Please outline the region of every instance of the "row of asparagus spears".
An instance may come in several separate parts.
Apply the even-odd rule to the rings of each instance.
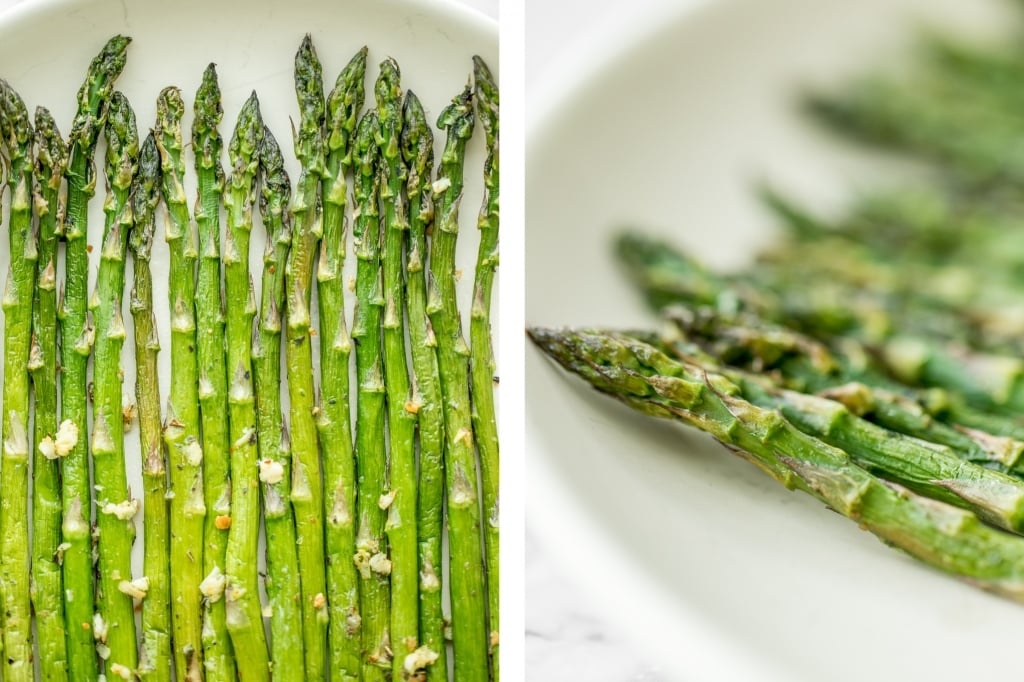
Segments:
[[[185,193],[184,100],[176,86],[160,92],[154,129],[142,140],[128,98],[114,89],[131,40],[116,35],[92,61],[78,96],[79,109],[66,142],[46,108],[37,108],[34,123],[13,87],[0,80],[0,121],[10,197],[10,271],[2,305],[5,313],[0,524],[0,589],[4,680],[94,679],[323,680],[447,679],[449,638],[456,680],[498,679],[498,461],[490,303],[498,255],[498,90],[486,63],[474,57],[474,80],[442,110],[437,125],[447,136],[435,169],[433,133],[417,95],[402,89],[397,62],[384,60],[373,91],[374,105],[363,113],[367,49],[358,50],[326,95],[320,62],[308,35],[295,56],[295,83],[300,115],[294,145],[302,170],[293,185],[279,144],[262,119],[255,92],[244,104],[227,144],[219,132],[223,112],[216,70],[208,66],[195,97],[191,143],[198,189],[193,212]],[[456,299],[456,246],[467,144],[478,116],[486,139],[485,187],[468,343]],[[106,139],[104,225],[95,289],[89,293],[88,206],[98,184],[93,159],[100,134]],[[133,576],[131,556],[140,504],[128,487],[124,437],[136,417],[141,447],[144,571]],[[167,316],[156,309],[151,259],[161,203],[170,266]],[[350,221],[356,260],[355,315],[348,329],[343,278]],[[158,375],[158,318],[170,320],[171,383],[162,394]],[[131,326],[135,351],[135,404],[122,391],[121,353]],[[261,222],[266,234],[259,289],[248,266],[253,227]],[[446,524],[451,571],[442,581],[442,538]],[[259,563],[260,522],[266,527],[265,581]],[[64,242],[64,273],[57,272],[59,242]],[[131,257],[134,275],[128,288],[125,264]],[[314,282],[320,316],[311,314]],[[349,382],[354,347],[355,391]],[[450,620],[441,602],[450,593]]]
[[[742,272],[716,273],[659,239],[627,232],[615,246],[626,273],[662,320],[653,331],[537,328],[529,330],[535,343],[564,368],[640,412],[683,422],[702,429],[788,487],[807,492],[898,549],[981,588],[1024,602],[1021,578],[1024,571],[1024,366],[1021,252],[1015,246],[1022,228],[1019,162],[1011,151],[1024,137],[1020,92],[1024,91],[1024,55],[1019,48],[977,47],[930,33],[910,74],[873,74],[836,93],[813,93],[807,109],[832,129],[857,142],[870,141],[925,163],[924,179],[909,187],[881,189],[860,197],[838,218],[822,217],[772,187],[761,190],[766,206],[786,228],[782,239]]]

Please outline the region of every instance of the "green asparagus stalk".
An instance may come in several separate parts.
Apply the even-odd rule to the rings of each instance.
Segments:
[[[142,460],[144,496],[144,546],[143,573],[148,581],[148,590],[142,604],[142,645],[140,650],[138,675],[141,679],[156,682],[171,682],[171,594],[170,585],[168,493],[166,459],[161,429],[160,392],[157,358],[160,349],[153,304],[153,279],[149,263],[156,222],[155,212],[160,199],[160,158],[154,134],[150,133],[141,146],[138,171],[133,186],[133,209],[135,224],[128,243],[133,256],[134,278],[130,305],[134,323],[136,378],[136,399]]]
[[[1024,528],[1024,483],[1007,475],[972,463],[958,456],[952,448],[924,441],[882,428],[858,416],[842,402],[829,398],[781,389],[767,377],[725,368],[715,359],[694,348],[676,343],[672,348],[674,357],[704,372],[712,382],[722,379],[733,383],[744,399],[760,408],[778,411],[797,429],[845,451],[854,463],[880,477],[900,484],[922,495],[967,509],[993,525],[1018,533]]]
[[[698,369],[673,361],[644,343],[606,334],[536,328],[529,331],[536,344],[568,370],[581,376],[596,388],[647,414],[675,419],[704,430],[790,488],[800,488],[889,544],[932,566],[986,590],[1022,602],[1020,573],[1013,557],[1024,550],[1023,540],[984,525],[974,514],[885,483],[852,463],[846,453],[798,431],[776,412],[759,408],[736,396],[736,388],[727,382],[706,380]]]
[[[746,309],[777,322],[794,325],[819,337],[827,338],[841,332],[870,346],[888,372],[904,384],[941,388],[962,397],[972,407],[1005,416],[1012,416],[1024,402],[1024,364],[1015,356],[977,352],[956,343],[943,342],[912,331],[904,333],[898,325],[893,329],[877,324],[878,316],[868,315],[861,319],[847,317],[850,307],[837,298],[835,307],[821,306],[812,299],[806,309],[796,309],[783,293],[763,287],[758,288],[741,276],[728,279],[705,272],[684,255],[659,242],[630,234],[620,240],[619,251],[632,276],[655,308],[681,302]]]
[[[326,172],[322,182],[323,212],[323,235],[317,272],[317,284],[321,325],[320,361],[321,365],[321,391],[317,424],[322,448],[325,489],[327,580],[330,620],[329,665],[333,676],[346,681],[359,679],[361,646],[357,572],[352,558],[355,553],[355,525],[354,516],[356,501],[355,471],[350,409],[350,369],[351,343],[345,318],[342,270],[346,254],[346,207],[348,187],[346,177],[352,170],[352,139],[363,100],[367,49],[363,47],[340,73],[327,101]]]
[[[256,176],[258,168],[258,153],[264,127],[254,91],[241,110],[229,148],[229,156],[232,166],[226,199],[228,226],[223,258],[225,269],[225,297],[231,303],[227,314],[228,367],[232,376],[229,392],[229,408],[231,451],[231,524],[227,548],[225,589],[227,624],[236,656],[239,675],[244,680],[270,680],[270,666],[259,595],[257,556],[260,519],[258,468],[254,463],[258,462],[255,399],[252,378],[251,342],[256,308],[249,268],[249,247],[252,228],[252,210],[256,200]]]
[[[67,181],[67,207],[64,235],[66,241],[65,282],[57,305],[61,329],[61,423],[54,440],[57,454],[61,457],[63,554],[63,569],[70,678],[75,679],[95,679],[98,674],[93,627],[94,599],[90,512],[91,491],[87,431],[87,365],[94,337],[93,323],[87,309],[88,293],[88,204],[95,191],[94,151],[99,132],[105,121],[108,103],[114,83],[124,66],[129,38],[115,35],[92,61],[78,95],[78,109],[69,138]]]
[[[436,656],[431,665],[434,670],[447,671],[447,659],[444,633],[445,623],[442,604],[442,569],[441,540],[443,528],[444,464],[444,419],[435,336],[426,310],[427,288],[424,267],[427,260],[427,235],[433,224],[432,178],[433,166],[433,135],[420,102],[414,93],[407,91],[403,108],[402,151],[408,169],[407,192],[409,201],[410,229],[406,257],[406,277],[408,320],[413,372],[413,400],[417,408],[419,435],[419,467],[417,509],[417,536],[419,544],[419,640],[424,653],[423,665]]]
[[[472,90],[468,87],[441,112],[437,125],[448,132],[434,189],[437,199],[436,221],[430,258],[430,270],[433,286],[428,299],[428,311],[437,337],[439,366],[445,413],[446,435],[445,466],[451,572],[452,631],[455,678],[482,680],[488,677],[488,644],[477,468],[469,400],[469,349],[464,338],[456,297],[455,249],[459,225],[459,206],[461,202],[466,143],[472,133],[474,123]]]
[[[96,328],[93,395],[94,412],[91,442],[96,498],[98,541],[98,619],[106,636],[99,639],[107,673],[111,678],[133,674],[137,666],[137,647],[135,633],[134,599],[144,599],[147,587],[144,577],[133,583],[131,572],[131,549],[135,536],[134,517],[138,510],[138,500],[132,498],[128,487],[124,456],[124,417],[122,403],[121,352],[126,334],[122,309],[127,241],[134,222],[130,200],[132,181],[138,165],[139,141],[134,112],[122,93],[116,91],[111,98],[104,132],[107,143],[106,172],[108,195],[104,208],[106,216],[95,295],[89,305]]]
[[[199,438],[200,423],[198,389],[199,375],[196,356],[195,275],[197,248],[195,227],[190,218],[183,186],[184,165],[182,155],[181,119],[185,105],[177,87],[163,89],[158,99],[156,137],[161,156],[162,192],[167,209],[165,236],[170,248],[169,297],[171,316],[171,386],[164,427],[164,437],[168,447],[170,470],[171,577],[174,657],[178,675],[187,680],[201,680],[203,667],[201,599],[222,599],[224,586],[223,575],[203,580],[203,527],[206,510],[203,494],[202,448]]]
[[[290,183],[278,143],[269,130],[264,128],[260,151],[261,194],[260,207],[267,233],[261,292],[261,309],[256,338],[252,354],[255,375],[257,434],[263,492],[267,572],[266,586],[271,612],[270,626],[273,679],[298,682],[304,681],[304,650],[303,646],[301,589],[296,548],[296,530],[290,501],[291,455],[282,413],[280,393],[281,319],[285,303],[285,277],[284,268],[291,242],[290,215],[287,210],[291,192]]]
[[[388,488],[380,502],[387,510],[386,533],[390,552],[391,572],[390,634],[392,653],[392,679],[404,679],[407,658],[418,649],[418,551],[416,531],[416,514],[417,504],[415,444],[416,408],[413,404],[406,355],[404,314],[405,302],[402,271],[405,234],[409,228],[404,197],[406,170],[399,146],[402,123],[402,95],[398,65],[392,58],[381,63],[375,90],[379,126],[377,140],[380,151],[382,177],[380,191],[384,215],[384,235],[381,257],[382,284],[385,303],[382,322],[382,351],[389,437],[388,472]]]
[[[196,354],[199,370],[199,395],[203,456],[204,503],[207,509],[204,532],[203,574],[215,581],[226,569],[226,554],[231,521],[231,475],[228,428],[228,396],[225,351],[225,326],[221,279],[220,236],[220,205],[225,176],[221,164],[222,140],[218,130],[223,114],[220,91],[215,66],[211,63],[206,69],[195,99],[192,137],[198,186],[198,200],[194,207],[199,243],[199,261],[196,285]],[[206,678],[211,682],[236,679],[236,668],[227,626],[225,599],[207,599],[204,603],[202,642]]]
[[[356,291],[357,298],[352,334],[355,341],[357,378],[358,382],[355,449],[357,473],[357,506],[358,524],[354,560],[360,576],[359,591],[363,654],[362,677],[363,681],[384,680],[391,665],[389,631],[389,575],[391,567],[386,551],[384,534],[385,518],[379,503],[385,491],[386,459],[384,440],[385,401],[381,343],[381,326],[383,298],[380,264],[381,229],[379,209],[380,158],[375,139],[379,126],[376,111],[369,111],[358,123],[354,145],[355,167],[353,239],[357,258]]]
[[[48,663],[40,668],[41,680],[55,682],[69,679],[64,614],[64,598],[59,553],[61,542],[61,496],[59,471],[53,441],[58,426],[57,399],[57,335],[56,290],[57,239],[64,212],[60,190],[66,165],[66,146],[48,109],[37,107],[35,114],[35,138],[34,200],[38,217],[38,277],[35,289],[32,325],[33,330],[29,364],[34,392],[33,485],[32,606],[35,613],[39,659]]]
[[[788,388],[806,392],[811,391],[841,402],[853,411],[891,430],[951,448],[964,458],[991,468],[1019,476],[1024,473],[1021,460],[1024,444],[1020,442],[1021,428],[1011,420],[972,410],[941,391],[916,391],[892,381],[873,368],[871,356],[854,341],[844,340],[839,348],[832,350],[815,340],[794,331],[772,325],[752,316],[736,320],[709,310],[692,311],[673,309],[666,314],[670,322],[688,341],[697,343],[713,355],[735,366],[769,373]]]
[[[322,484],[316,427],[310,320],[310,306],[314,260],[322,230],[318,190],[324,171],[324,145],[323,132],[325,109],[321,66],[308,34],[303,41],[295,59],[295,83],[301,118],[295,144],[296,154],[302,166],[291,208],[293,219],[293,240],[286,267],[287,304],[286,353],[293,458],[291,498],[296,518],[299,566],[302,578],[302,605],[307,680],[320,680],[325,678],[327,628],[329,616],[326,593]]]
[[[499,473],[499,445],[494,403],[495,363],[491,338],[490,302],[494,276],[498,263],[499,200],[499,107],[497,83],[482,58],[474,57],[476,102],[478,115],[486,136],[488,152],[484,173],[486,195],[478,221],[481,236],[478,252],[470,327],[472,414],[474,433],[480,457],[483,504],[490,653],[493,679],[499,679]]]
[[[0,486],[3,490],[0,506],[0,594],[3,608],[3,638],[4,680],[31,680],[33,676],[29,565],[26,555],[29,547],[28,482],[30,389],[28,368],[32,334],[32,308],[38,257],[37,236],[32,226],[32,204],[33,132],[26,107],[21,98],[6,81],[0,81],[0,129],[9,164],[7,178],[11,199],[9,230],[11,259],[2,305],[4,312],[4,374],[2,432],[3,447]]]

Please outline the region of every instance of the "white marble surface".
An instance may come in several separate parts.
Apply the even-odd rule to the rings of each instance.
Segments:
[[[643,660],[623,633],[596,613],[590,602],[596,596],[582,593],[564,571],[556,565],[535,538],[530,533],[528,520],[526,544],[526,675],[531,682],[553,682],[574,679],[592,682],[665,682],[658,669]]]

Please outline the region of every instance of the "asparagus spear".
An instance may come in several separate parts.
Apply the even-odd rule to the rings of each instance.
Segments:
[[[116,79],[125,64],[125,52],[131,39],[115,35],[91,62],[78,96],[78,109],[68,141],[67,191],[65,281],[58,302],[58,316],[61,328],[61,424],[55,437],[55,444],[60,443],[63,517],[62,521],[64,590],[70,678],[75,679],[94,679],[98,673],[92,626],[94,598],[90,516],[90,491],[87,435],[87,366],[94,336],[91,316],[87,312],[88,286],[88,203],[95,190],[94,150],[99,131],[106,119],[107,105]]]
[[[660,308],[673,303],[686,302],[752,310],[774,321],[795,325],[820,337],[831,337],[838,329],[870,346],[889,373],[904,383],[924,387],[939,387],[961,396],[972,407],[1006,416],[1012,415],[1024,402],[1024,364],[1015,356],[976,352],[959,344],[942,342],[914,333],[901,333],[898,327],[890,331],[872,324],[873,316],[860,320],[846,319],[847,307],[839,306],[840,321],[836,321],[831,307],[819,308],[812,300],[808,310],[795,310],[782,294],[763,287],[757,288],[740,276],[729,280],[705,272],[682,254],[659,242],[632,235],[621,238],[619,246],[620,254],[638,284],[654,307]]]
[[[241,110],[229,148],[232,169],[226,199],[228,226],[224,254],[226,297],[231,303],[227,315],[228,364],[232,377],[229,392],[229,406],[231,453],[231,525],[227,547],[226,598],[227,624],[237,659],[239,676],[246,680],[270,680],[270,668],[261,610],[256,560],[260,518],[256,438],[255,396],[252,381],[251,339],[256,308],[249,268],[249,246],[252,227],[252,209],[256,199],[256,178],[263,125],[257,98],[254,91]]]
[[[1021,458],[1024,446],[1019,440],[1021,428],[1012,421],[972,410],[958,403],[954,397],[939,391],[915,391],[890,380],[873,369],[868,352],[853,341],[844,340],[841,348],[831,349],[797,332],[768,324],[752,316],[734,320],[710,310],[688,311],[674,308],[668,312],[668,318],[684,336],[730,364],[763,372],[767,371],[790,388],[803,391],[814,391],[843,403],[859,414],[895,431],[951,447],[967,460],[1020,476],[1023,472]]]
[[[304,679],[301,588],[296,549],[296,531],[290,501],[290,448],[282,415],[280,394],[281,318],[285,300],[285,277],[283,268],[291,243],[290,216],[287,210],[291,191],[280,147],[268,128],[264,128],[259,154],[262,191],[260,207],[267,234],[261,292],[261,310],[256,339],[252,353],[255,376],[257,431],[257,441],[260,459],[260,479],[263,483],[264,517],[266,535],[267,591],[271,612],[270,626],[273,673],[275,679],[299,682]]]
[[[226,570],[226,554],[231,521],[231,469],[229,460],[227,375],[225,361],[224,303],[222,298],[220,244],[220,204],[224,181],[224,173],[221,164],[222,140],[218,130],[223,114],[220,91],[215,66],[211,63],[205,70],[195,99],[192,138],[198,183],[198,199],[195,210],[200,253],[196,286],[196,354],[199,370],[199,394],[203,458],[204,503],[209,512],[206,516],[204,534],[203,574],[215,578]],[[224,599],[209,599],[204,602],[204,616],[202,637],[205,672],[208,680],[234,680],[237,674],[227,627]]]
[[[41,679],[53,682],[69,679],[64,614],[64,600],[59,552],[61,541],[61,496],[58,463],[51,449],[58,425],[57,402],[57,335],[56,290],[57,238],[64,211],[60,190],[66,164],[66,148],[50,112],[41,106],[35,111],[35,135],[34,200],[39,221],[38,256],[38,276],[34,295],[32,344],[29,364],[34,392],[33,485],[32,606],[35,613],[39,658],[48,664],[40,667]]]
[[[401,137],[403,156],[408,168],[407,193],[409,201],[410,227],[406,258],[406,278],[408,317],[413,373],[413,401],[418,405],[419,447],[419,469],[417,507],[417,536],[419,544],[420,605],[419,614],[419,640],[424,650],[424,663],[434,656],[433,670],[447,671],[442,601],[441,540],[443,527],[444,465],[444,418],[435,337],[426,311],[427,293],[424,265],[427,259],[427,233],[433,224],[432,177],[433,165],[433,135],[420,102],[414,93],[407,91],[403,108],[404,123]]]
[[[981,588],[1018,601],[1024,601],[1016,556],[1024,550],[1022,539],[985,526],[975,515],[882,481],[851,463],[846,453],[798,431],[776,412],[760,409],[737,397],[734,385],[706,380],[698,369],[671,360],[646,344],[609,334],[533,328],[529,333],[538,346],[570,371],[590,382],[594,387],[647,414],[675,419],[702,429],[788,487],[802,489],[880,538],[885,543],[903,550],[915,558]]]
[[[437,218],[430,258],[430,271],[434,287],[428,300],[428,312],[437,335],[440,377],[445,409],[446,439],[445,466],[451,572],[452,631],[455,678],[482,680],[488,677],[488,640],[486,622],[486,596],[484,583],[477,469],[469,401],[469,349],[465,342],[456,297],[455,249],[459,225],[459,206],[461,202],[465,145],[472,133],[474,121],[471,88],[467,88],[441,112],[437,125],[448,133],[434,190],[437,195]]]
[[[199,439],[198,371],[196,355],[195,268],[197,257],[195,228],[190,218],[183,187],[184,164],[182,157],[181,119],[185,105],[177,87],[163,89],[158,99],[156,136],[161,158],[163,200],[167,206],[166,239],[170,247],[169,300],[171,315],[171,385],[164,427],[164,437],[169,450],[171,507],[170,511],[172,616],[175,666],[179,676],[187,680],[201,680],[203,671],[201,598],[220,599],[223,595],[223,576],[203,580],[203,526],[206,509],[203,497],[202,448]]]
[[[133,184],[133,210],[135,223],[129,242],[133,258],[134,278],[130,305],[134,323],[136,375],[136,401],[139,425],[144,493],[144,546],[143,573],[148,581],[148,590],[142,605],[142,639],[138,672],[141,679],[156,682],[169,682],[171,678],[171,592],[170,587],[168,493],[166,459],[161,430],[160,391],[157,361],[159,342],[153,305],[153,281],[149,263],[155,228],[155,212],[160,199],[160,159],[155,137],[151,131],[141,146],[138,171]]]
[[[383,298],[380,264],[381,225],[378,205],[381,161],[375,139],[379,126],[376,112],[370,110],[359,122],[354,143],[355,173],[354,197],[356,204],[353,230],[354,246],[357,258],[356,291],[357,298],[352,334],[355,343],[358,388],[355,449],[357,473],[357,506],[358,524],[354,560],[360,576],[359,593],[363,651],[362,680],[384,680],[391,664],[389,630],[389,575],[392,567],[386,552],[384,533],[385,519],[379,504],[385,490],[386,456],[384,441],[384,380],[382,374],[381,326]]]
[[[381,254],[382,287],[385,303],[382,322],[382,354],[386,396],[389,444],[388,490],[379,503],[387,509],[386,533],[390,552],[391,570],[390,636],[392,644],[392,679],[402,679],[406,669],[406,660],[418,647],[418,561],[416,527],[416,469],[415,450],[416,408],[413,404],[406,355],[404,313],[405,305],[402,274],[405,233],[409,228],[403,194],[407,172],[398,146],[402,124],[400,75],[397,63],[391,58],[381,63],[375,90],[379,127],[377,140],[380,151],[382,177],[380,191],[384,214],[384,236]]]
[[[123,93],[115,92],[111,98],[104,132],[107,143],[106,178],[109,190],[105,208],[106,218],[95,295],[89,305],[96,327],[94,371],[94,413],[91,445],[95,480],[98,540],[98,613],[106,636],[98,640],[107,647],[99,652],[106,661],[106,671],[110,677],[131,675],[137,666],[137,652],[133,598],[144,598],[147,587],[144,577],[133,583],[131,573],[131,548],[135,536],[134,517],[138,509],[138,500],[132,498],[128,486],[124,458],[124,419],[122,403],[121,352],[126,334],[123,320],[122,305],[127,242],[133,223],[130,193],[138,163],[139,141],[134,113]]]
[[[766,377],[722,367],[717,360],[689,344],[676,342],[670,346],[674,357],[706,373],[712,382],[723,379],[734,384],[744,399],[760,408],[778,411],[797,429],[845,451],[854,463],[883,478],[900,484],[920,494],[968,509],[993,525],[1018,533],[1024,528],[1024,483],[1009,476],[972,463],[960,457],[949,447],[909,437],[883,428],[861,418],[843,403],[827,397],[814,396],[779,388]]]
[[[9,166],[7,180],[11,195],[9,231],[11,260],[2,305],[4,312],[4,373],[2,431],[3,449],[0,482],[3,492],[0,504],[0,592],[3,609],[4,680],[32,680],[33,673],[28,549],[29,545],[28,491],[29,425],[29,376],[28,367],[31,343],[32,303],[36,277],[37,235],[32,228],[32,202],[33,132],[24,102],[7,82],[0,80],[0,134],[6,147]]]
[[[479,119],[486,135],[488,154],[484,169],[486,195],[478,221],[481,237],[478,252],[470,328],[472,409],[474,435],[479,449],[483,500],[489,634],[491,662],[494,680],[499,679],[499,474],[499,446],[494,403],[495,363],[491,339],[490,301],[494,275],[498,262],[499,199],[499,105],[497,84],[482,58],[474,57],[476,102]]]
[[[291,208],[293,216],[293,239],[286,268],[287,304],[286,347],[293,459],[291,498],[296,518],[299,566],[302,578],[302,605],[307,680],[319,680],[325,678],[326,635],[329,613],[327,604],[324,559],[322,484],[315,418],[310,319],[310,305],[313,263],[322,228],[318,199],[319,184],[324,173],[324,149],[323,130],[325,111],[321,67],[310,38],[307,34],[295,57],[295,83],[301,118],[294,148],[302,166]]]
[[[346,253],[345,216],[347,188],[346,175],[352,171],[352,139],[364,96],[364,81],[367,50],[364,46],[340,73],[327,101],[326,173],[322,182],[324,229],[317,274],[321,330],[320,358],[321,364],[321,391],[317,425],[322,446],[325,482],[326,536],[328,601],[330,610],[330,670],[342,680],[359,680],[361,641],[359,629],[358,576],[352,558],[355,553],[355,530],[354,515],[356,500],[353,436],[350,421],[350,366],[351,344],[345,320],[342,269]]]

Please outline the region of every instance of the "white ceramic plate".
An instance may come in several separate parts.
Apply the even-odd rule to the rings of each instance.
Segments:
[[[1018,648],[1024,609],[968,587],[894,552],[806,495],[791,493],[695,431],[643,417],[592,391],[530,349],[527,354],[527,419],[529,463],[529,524],[568,575],[578,579],[599,609],[671,680],[931,680],[996,679],[1020,671]],[[961,4],[952,0],[774,0],[716,0],[666,10],[656,19],[617,20],[613,30],[594,35],[545,85],[532,88],[531,108],[544,112],[530,123],[527,154],[527,320],[528,324],[614,326],[653,324],[654,320],[615,264],[610,248],[613,236],[627,225],[669,238],[716,266],[740,265],[776,233],[752,193],[753,182],[766,177],[824,207],[874,181],[878,160],[843,146],[799,116],[794,101],[799,88],[898,60],[921,22],[985,34],[1008,8],[996,2]]]
[[[126,66],[115,86],[126,94],[135,109],[142,138],[154,123],[156,96],[165,85],[179,85],[186,101],[185,136],[191,139],[192,103],[204,69],[210,61],[217,64],[225,114],[220,130],[225,142],[230,138],[239,109],[252,90],[257,90],[264,118],[283,147],[293,185],[300,171],[292,151],[290,119],[299,120],[292,79],[294,55],[305,33],[310,33],[323,66],[325,89],[329,92],[339,71],[363,44],[369,47],[365,106],[373,106],[373,87],[379,61],[392,55],[401,67],[404,87],[415,90],[433,123],[444,106],[465,86],[472,72],[471,56],[480,54],[498,74],[497,22],[472,7],[494,10],[487,0],[456,2],[441,0],[317,0],[297,2],[262,0],[234,3],[185,0],[163,3],[121,3],[98,0],[23,2],[0,17],[0,73],[22,96],[31,111],[38,105],[48,106],[66,137],[75,111],[77,94],[89,62],[109,37],[119,32],[132,37]],[[461,306],[467,321],[478,238],[475,224],[482,197],[483,135],[479,127],[469,145],[457,264],[468,274],[460,282]],[[160,238],[153,247],[154,297],[163,350],[161,354],[161,390],[167,394],[170,376],[170,347],[167,296],[168,251]],[[127,470],[132,491],[141,498],[141,476],[137,428],[125,436]],[[90,208],[89,244],[98,247],[102,236],[103,179]],[[134,354],[130,327],[122,361],[125,370],[124,403],[134,402]],[[258,290],[264,235],[258,216],[249,258]],[[141,575],[143,512],[135,517],[138,533],[134,555],[135,575]],[[186,152],[186,174],[190,208],[195,198],[195,178],[192,153]],[[94,283],[100,248],[92,249],[90,278]],[[7,253],[6,217],[0,239],[0,253]],[[435,132],[435,154],[438,159],[445,140]],[[345,276],[355,275],[351,245]],[[97,155],[101,177],[104,144],[101,140]],[[353,294],[347,295],[350,321]]]

